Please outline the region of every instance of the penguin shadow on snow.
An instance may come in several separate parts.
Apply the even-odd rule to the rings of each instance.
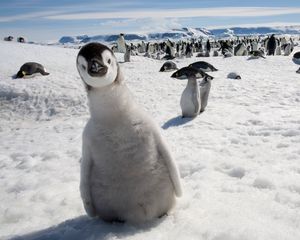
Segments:
[[[162,128],[164,129],[168,129],[170,127],[174,127],[178,126],[183,125],[195,119],[195,118],[186,117],[182,117],[182,115],[175,117],[169,120],[165,123],[163,124]]]
[[[65,221],[55,226],[23,235],[17,235],[7,239],[12,240],[54,240],[58,239],[63,240],[70,240],[95,239],[102,240],[107,239],[112,237],[121,238],[128,236],[132,236],[143,231],[149,231],[150,229],[155,227],[165,220],[165,216],[161,218],[151,222],[136,226],[131,225],[124,223],[111,223],[105,222],[99,219],[92,219],[86,216],[81,216],[76,218]]]

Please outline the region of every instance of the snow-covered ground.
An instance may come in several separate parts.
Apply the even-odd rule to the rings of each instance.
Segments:
[[[160,125],[179,166],[183,184],[184,196],[178,200],[177,205],[168,216],[142,226],[133,226],[118,224],[110,225],[99,220],[89,219],[85,214],[79,194],[79,159],[81,155],[81,136],[83,128],[89,116],[85,91],[76,69],[75,62],[78,50],[5,42],[0,42],[0,176],[0,238],[7,239],[141,239],[181,239],[236,240],[300,240],[300,75],[294,72],[299,68],[291,61],[291,57],[277,56],[248,61],[246,57],[221,58],[203,58],[220,70],[211,74],[214,78],[207,110],[194,120],[181,120],[179,100],[187,81],[171,79],[170,74],[158,72],[163,62],[142,57],[132,57],[132,63],[120,63],[128,85],[137,100],[153,117]],[[27,79],[11,79],[21,65],[29,60],[42,63],[51,74]],[[230,71],[238,71],[243,80],[234,80],[225,78]],[[178,66],[182,67],[200,58],[176,60]],[[123,55],[117,55],[122,62]]]

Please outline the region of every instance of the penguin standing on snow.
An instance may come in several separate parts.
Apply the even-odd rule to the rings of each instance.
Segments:
[[[243,56],[244,52],[245,52],[246,48],[245,44],[242,42],[243,43],[239,43],[234,49],[234,55],[237,56]]]
[[[126,51],[124,55],[124,62],[130,62],[130,58],[131,54],[132,50],[131,52],[131,47],[127,45],[126,46]]]
[[[182,117],[195,117],[199,114],[201,106],[200,92],[199,89],[196,77],[197,76],[193,74],[189,74],[188,77],[188,82],[183,92],[180,100],[180,104],[182,112]]]
[[[204,111],[207,105],[208,101],[208,99],[211,87],[211,82],[213,79],[212,77],[208,76],[207,76],[201,81],[200,86],[200,94],[201,104],[200,113]]]
[[[211,50],[211,45],[209,39],[208,39],[206,43],[206,49],[209,54]]]
[[[117,40],[117,46],[118,52],[123,53],[127,52],[126,51],[126,46],[125,42],[124,35],[122,32],[119,36],[119,38]]]
[[[193,55],[192,48],[190,43],[188,43],[186,47],[185,54],[185,55],[187,58],[191,58]]]
[[[201,104],[200,94],[199,87],[197,81],[197,76],[200,72],[198,70],[192,67],[185,67],[177,71],[177,75],[173,74],[171,77],[176,75],[178,79],[183,79],[185,76],[188,80],[186,87],[181,95],[180,104],[182,112],[182,116],[183,118],[187,117],[192,118],[196,117],[199,113],[200,112]]]
[[[175,162],[167,145],[160,133],[160,129],[146,113],[136,104],[130,92],[126,86],[116,58],[109,48],[99,43],[89,43],[81,48],[77,57],[77,68],[80,76],[87,87],[87,92],[91,117],[88,121],[83,132],[80,189],[82,199],[87,214],[92,217],[99,217],[106,221],[124,221],[132,223],[140,223],[160,217],[167,213],[175,203],[175,196],[181,196],[181,188],[179,174]]]
[[[267,47],[268,55],[273,55],[275,54],[276,44],[276,39],[274,35],[275,34],[272,34],[267,43]]]

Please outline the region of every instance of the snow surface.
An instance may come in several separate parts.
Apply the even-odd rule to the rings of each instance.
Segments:
[[[187,81],[171,79],[170,74],[158,72],[163,62],[142,57],[131,57],[132,62],[120,63],[128,85],[140,105],[145,108],[162,127],[162,133],[166,138],[180,169],[184,193],[173,210],[168,216],[141,226],[132,226],[125,224],[110,224],[86,217],[79,193],[79,159],[81,155],[81,136],[83,128],[89,116],[85,90],[76,69],[75,61],[78,50],[7,42],[0,41],[1,64],[0,71],[0,239],[107,239],[190,239],[227,240],[300,240],[300,75],[294,72],[299,68],[291,60],[292,56],[273,56],[266,59],[249,60],[245,57],[224,58],[220,57],[202,58],[215,66],[220,71],[211,73],[214,77],[208,105],[205,112],[195,119],[181,120],[179,100]],[[21,65],[29,60],[42,63],[51,74],[48,76],[39,76],[27,79],[11,79]],[[175,60],[180,68],[201,58]],[[239,72],[243,80],[226,79],[227,74],[233,71]],[[118,60],[123,61],[123,55],[117,54]]]

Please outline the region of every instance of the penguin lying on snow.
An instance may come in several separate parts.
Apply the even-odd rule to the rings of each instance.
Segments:
[[[248,53],[252,56],[248,59],[252,58],[250,59],[256,59],[260,57],[265,59],[264,54],[261,50],[253,50],[255,51],[251,51]]]
[[[16,75],[16,78],[24,78],[22,77],[32,76],[34,74],[41,73],[39,74],[45,75],[49,75],[49,73],[45,71],[47,70],[41,64],[34,62],[28,62],[24,64],[23,64],[20,69]]]
[[[162,72],[166,72],[171,71],[178,70],[176,63],[175,63],[171,61],[166,61],[160,69],[159,71]]]
[[[196,78],[203,78],[207,76],[208,77],[212,79],[213,77],[209,75],[203,71],[199,69],[197,69],[191,66],[187,66],[189,67],[184,67],[178,70],[171,75],[172,78],[183,79],[188,79],[189,76],[195,75]]]
[[[293,56],[293,62],[298,65],[300,65],[300,52],[296,52]],[[295,72],[300,73],[300,68]]]
[[[82,79],[87,86],[87,92],[91,117],[86,125],[83,133],[80,190],[84,206],[88,215],[92,217],[97,216],[106,221],[127,221],[133,223],[141,223],[164,215],[171,209],[175,202],[175,196],[181,196],[180,177],[175,162],[167,145],[160,133],[160,129],[153,121],[136,103],[124,82],[120,68],[112,51],[101,43],[89,43],[81,48],[77,57],[77,69]]]
[[[189,66],[193,67],[197,69],[199,69],[205,72],[216,71],[218,71],[218,69],[217,69],[212,65],[204,61],[197,61],[199,62],[195,62],[189,65]]]
[[[231,79],[235,79],[240,80],[241,78],[241,76],[236,72],[230,72],[227,76],[227,78]]]
[[[229,58],[233,56],[231,52],[227,51],[225,51],[223,55],[224,55],[224,58]]]

